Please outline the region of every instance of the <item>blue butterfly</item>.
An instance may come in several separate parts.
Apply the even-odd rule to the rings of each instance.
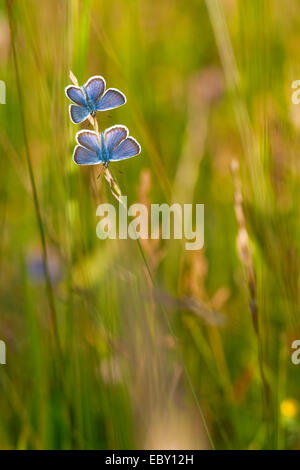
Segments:
[[[104,111],[118,107],[126,103],[126,98],[124,94],[115,88],[109,88],[105,93],[106,83],[102,76],[93,76],[81,87],[70,85],[65,88],[65,92],[68,98],[76,104],[70,104],[69,109],[70,117],[73,123],[77,124],[82,122],[91,114],[93,117],[96,113],[96,111]]]
[[[138,142],[134,138],[130,136],[127,127],[119,125],[115,125],[107,129],[99,135],[96,132],[88,130],[83,130],[76,133],[76,140],[78,144],[75,148],[73,154],[73,160],[76,164],[83,165],[91,165],[102,164],[106,167],[108,167],[109,162],[112,162],[126,159],[137,155],[141,152],[141,148]]]

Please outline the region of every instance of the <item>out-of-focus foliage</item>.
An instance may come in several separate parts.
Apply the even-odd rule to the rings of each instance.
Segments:
[[[12,0],[0,2],[0,79],[6,82],[6,105],[0,104],[0,338],[7,343],[7,365],[0,365],[0,448],[36,449],[103,448],[200,448],[235,449],[300,448],[300,418],[299,407],[300,366],[291,364],[291,343],[299,337],[300,171],[300,105],[291,104],[292,82],[300,78],[299,51],[300,27],[300,4],[292,0],[283,9],[282,0],[81,0]],[[128,196],[128,203],[205,203],[205,242],[203,251],[186,252],[183,241],[141,241],[141,247],[133,240],[99,240],[96,236],[96,206],[103,201],[117,205],[104,178],[98,179],[99,168],[77,168],[71,159],[77,127],[70,122],[64,88],[71,68],[81,83],[97,73],[105,76],[108,87],[117,87],[127,95],[127,105],[99,116],[101,130],[117,123],[124,124],[142,145],[142,156],[112,166],[122,192]],[[31,160],[41,218],[39,225],[27,158]],[[45,282],[43,238],[44,233],[49,269],[48,286]],[[258,334],[253,330],[253,301],[257,304]],[[242,215],[237,204],[237,184],[243,197]],[[233,159],[239,162],[239,172],[233,177],[231,169]],[[16,61],[20,77],[21,97],[16,83]],[[14,61],[9,15],[16,53]],[[151,283],[145,258],[155,281]],[[249,283],[249,269],[254,273]]]

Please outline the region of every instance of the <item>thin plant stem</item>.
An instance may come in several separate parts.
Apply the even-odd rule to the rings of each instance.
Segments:
[[[250,298],[249,304],[249,308],[251,315],[253,327],[257,339],[258,353],[258,360],[259,368],[262,384],[262,398],[266,417],[269,418],[269,412],[271,397],[270,388],[264,372],[263,355],[262,344],[259,324],[257,300],[257,293],[256,278],[253,261],[251,253],[250,244],[248,233],[246,226],[246,221],[243,206],[243,198],[241,188],[241,184],[238,173],[239,171],[239,165],[238,161],[234,159],[231,164],[231,168],[234,182],[234,206],[236,218],[238,226],[237,246],[241,262],[242,262],[247,280]]]
[[[183,366],[183,368],[197,408],[199,412],[201,420],[211,447],[213,449],[215,449],[214,443],[211,435],[209,431],[207,423],[204,415],[198,398],[189,373],[182,354],[178,345],[178,341],[175,335],[175,333],[169,320],[166,312],[164,308],[160,302],[158,302],[164,317],[166,323],[170,333],[177,347],[177,351]],[[125,210],[126,208],[123,201],[121,197],[122,193],[116,181],[107,167],[104,167],[104,175],[110,186],[111,191],[113,195],[124,208]],[[154,288],[156,288],[156,284],[145,255],[144,251],[138,238],[136,238],[137,244],[144,263],[152,284]],[[89,116],[89,120],[98,136],[99,136],[99,132],[98,123],[95,117]],[[71,70],[68,75],[75,86],[79,86],[78,81]]]
[[[22,96],[20,76],[16,50],[15,37],[11,0],[6,0],[6,5],[8,13],[9,24],[12,48],[13,60],[15,70],[17,90],[19,99],[19,105],[21,121],[22,125],[26,159],[30,180],[33,196],[34,205],[36,214],[42,248],[42,253],[45,275],[45,279],[47,295],[49,305],[51,320],[53,326],[55,339],[58,350],[60,354],[62,353],[56,316],[56,311],[53,291],[50,274],[48,260],[46,240],[45,234],[38,196],[36,184],[33,169],[27,133],[26,121],[25,117],[23,95]]]
[[[180,348],[178,344],[178,340],[176,336],[166,311],[163,305],[158,301],[158,303],[163,315],[165,321],[171,335],[176,345],[177,352],[182,363],[183,369],[194,399],[197,408],[205,431],[211,447],[215,451],[215,446],[206,421],[204,414],[194,387],[182,353]],[[140,253],[146,267],[149,277],[154,288],[156,288],[156,283],[151,271],[150,267],[147,261],[146,256],[142,247],[139,238],[136,239]]]

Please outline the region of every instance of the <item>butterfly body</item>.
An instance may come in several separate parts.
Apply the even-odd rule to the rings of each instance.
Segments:
[[[109,152],[105,143],[104,134],[102,131],[100,134],[100,138],[99,147],[97,147],[96,152],[99,159],[99,163],[103,163],[105,167],[107,167],[109,162]]]
[[[128,129],[124,126],[116,125],[100,133],[100,135],[93,131],[85,130],[79,131],[76,135],[76,140],[78,145],[74,148],[73,159],[76,164],[83,165],[88,165],[103,164],[106,168],[110,162],[118,161],[133,157],[139,154],[141,150],[141,147],[135,139],[129,135]]]
[[[96,105],[94,101],[90,98],[86,89],[84,86],[82,86],[80,87],[84,96],[86,104],[86,106],[88,109],[91,115],[94,116],[96,112]]]

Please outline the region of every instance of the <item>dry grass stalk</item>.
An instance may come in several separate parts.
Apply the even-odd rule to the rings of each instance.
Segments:
[[[257,335],[259,334],[258,317],[256,290],[256,279],[251,252],[249,238],[246,226],[243,208],[243,199],[241,189],[241,184],[238,173],[239,171],[239,164],[237,160],[233,158],[231,165],[234,183],[234,207],[238,226],[237,243],[237,247],[240,259],[244,267],[247,279],[250,295],[249,308],[252,316],[253,326]]]

